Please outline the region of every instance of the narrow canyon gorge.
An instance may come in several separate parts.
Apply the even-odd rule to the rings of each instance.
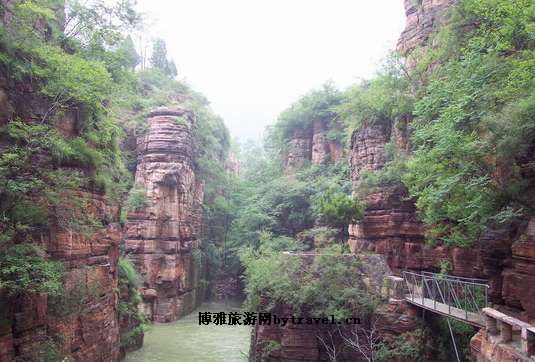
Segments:
[[[281,316],[355,313],[363,316],[363,330],[333,329],[319,325],[251,325],[247,360],[252,361],[447,361],[456,358],[476,362],[535,362],[535,223],[528,193],[515,195],[508,188],[491,207],[509,198],[520,203],[526,213],[514,221],[501,223],[482,218],[481,233],[457,224],[475,218],[472,214],[457,220],[447,212],[470,208],[472,204],[453,205],[433,220],[425,215],[433,175],[427,175],[419,191],[407,173],[420,165],[410,157],[432,154],[419,151],[437,142],[422,120],[429,113],[433,123],[444,113],[455,114],[471,108],[472,98],[448,113],[443,99],[423,104],[415,111],[389,105],[404,97],[419,101],[435,91],[432,77],[444,59],[423,56],[452,46],[443,46],[438,31],[447,28],[444,37],[484,27],[465,2],[492,18],[483,5],[473,0],[404,0],[406,23],[395,48],[401,76],[408,84],[403,94],[385,80],[385,94],[376,95],[373,80],[342,94],[326,86],[283,113],[268,133],[268,147],[235,146],[221,118],[213,114],[206,99],[178,80],[164,53],[162,67],[155,56],[151,68],[139,70],[139,59],[129,64],[126,38],[114,26],[98,22],[100,8],[108,15],[116,11],[106,7],[81,11],[61,1],[0,0],[2,23],[0,65],[0,234],[0,336],[0,361],[121,361],[143,346],[145,333],[175,333],[160,326],[178,326],[208,302],[237,298],[246,308]],[[451,347],[452,327],[446,317],[408,301],[405,272],[483,280],[489,288],[473,298],[484,304],[482,325],[456,322],[457,342],[461,353]],[[527,125],[521,156],[504,162],[498,149],[508,138],[484,148],[477,170],[485,169],[486,175],[474,181],[470,170],[441,190],[458,204],[466,201],[450,185],[483,185],[491,190],[503,190],[516,174],[527,191],[535,185],[535,139]],[[521,70],[499,69],[488,74],[533,82],[533,40],[528,36],[492,58],[492,65],[516,52],[531,51],[511,61]],[[486,123],[463,133],[491,142],[494,122],[517,110],[508,108],[485,118]],[[445,173],[470,159],[452,151],[437,156]],[[366,113],[378,99],[397,111]],[[94,21],[83,30],[72,28],[72,21]],[[462,232],[472,237],[470,244],[460,241]],[[459,52],[482,40],[464,42]],[[124,40],[106,39],[106,31]],[[447,27],[465,20],[461,29]],[[476,92],[473,98],[494,99]],[[103,26],[102,32],[83,33]],[[439,82],[449,78],[439,73]]]

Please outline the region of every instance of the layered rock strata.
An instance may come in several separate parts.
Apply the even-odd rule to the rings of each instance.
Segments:
[[[423,244],[423,225],[417,221],[415,206],[413,202],[407,198],[407,191],[403,185],[397,184],[378,186],[366,193],[365,201],[367,206],[363,220],[349,226],[349,244],[352,252],[373,251],[386,255],[390,266],[394,269],[407,267],[408,262],[416,268],[421,268],[424,263],[424,258],[418,258],[418,254],[415,249]],[[386,161],[385,152],[385,146],[391,139],[392,133],[387,122],[366,125],[353,133],[349,155],[350,171],[355,192],[358,196],[360,189],[360,180],[363,173],[378,171],[384,167]]]
[[[65,289],[63,298],[50,299],[45,295],[28,295],[18,297],[14,300],[5,296],[0,297],[3,303],[0,333],[0,361],[10,361],[14,358],[30,361],[38,360],[51,351],[60,355],[70,356],[77,360],[91,361],[118,360],[120,355],[119,328],[117,309],[117,262],[119,254],[119,244],[122,237],[121,226],[117,223],[113,223],[89,236],[64,230],[58,230],[49,235],[41,235],[40,243],[52,259],[62,261],[65,267]],[[114,217],[101,194],[87,192],[88,212],[100,218]]]
[[[110,204],[102,190],[94,189],[62,191],[71,192],[73,196],[85,203],[84,213],[104,226],[85,231],[76,229],[68,230],[55,226],[53,220],[47,230],[35,235],[35,242],[43,248],[50,259],[62,262],[64,266],[64,289],[61,297],[49,298],[45,295],[0,296],[0,361],[22,360],[26,361],[41,360],[48,354],[54,353],[58,356],[70,356],[76,360],[93,361],[114,361],[119,359],[120,349],[116,291],[118,283],[117,263],[122,232],[117,207]],[[49,100],[38,95],[30,84],[22,82],[13,83],[0,78],[0,126],[15,118],[30,122],[42,121],[49,108]],[[80,135],[80,121],[74,108],[59,115],[51,115],[48,120],[66,140]],[[45,169],[49,168],[48,157],[43,156],[38,167]],[[9,147],[9,142],[3,138],[0,142],[2,149]],[[70,209],[72,205],[64,205],[58,209]]]
[[[329,131],[333,131],[333,128],[339,127],[334,122],[327,120],[316,120],[308,127],[303,129],[299,128],[294,130],[287,144],[284,167],[286,174],[293,174],[308,162],[315,165],[335,162],[341,159],[344,155],[344,150],[342,144],[338,141],[329,137]]]
[[[406,188],[400,184],[385,184],[365,192],[367,207],[363,220],[356,224],[349,226],[349,244],[353,252],[371,251],[385,255],[391,268],[396,271],[406,269],[438,271],[441,264],[449,264],[451,274],[462,276],[485,278],[489,280],[491,301],[497,308],[506,309],[517,317],[527,321],[535,317],[534,299],[535,295],[531,287],[535,282],[535,221],[531,221],[524,232],[521,225],[498,230],[489,228],[470,248],[447,247],[441,246],[432,247],[424,244],[424,227],[418,220],[414,202],[408,196]],[[395,144],[400,151],[411,152],[407,130],[410,118],[406,117],[392,122],[378,122],[374,124],[366,124],[353,134],[349,156],[350,169],[355,193],[361,192],[360,184],[362,172],[377,172],[385,166],[385,144],[390,143]],[[423,0],[419,2],[405,0],[407,25],[398,42],[398,48],[405,56],[417,48],[428,44],[430,35],[437,25],[443,23],[448,9],[457,2],[453,0]]]
[[[384,255],[390,267],[398,272],[404,269],[438,271],[441,265],[449,264],[449,273],[460,276],[482,278],[488,279],[490,287],[489,294],[491,302],[508,309],[517,316],[525,320],[535,317],[533,301],[535,297],[534,291],[530,286],[535,285],[535,221],[530,222],[523,236],[514,238],[518,231],[507,228],[499,230],[488,230],[469,248],[437,246],[426,245],[424,241],[424,227],[418,220],[414,201],[409,198],[406,188],[400,184],[379,185],[365,195],[367,207],[363,219],[359,222],[349,226],[349,244],[352,252],[370,251]],[[381,124],[365,125],[353,134],[349,159],[351,172],[355,193],[361,192],[360,183],[363,172],[378,172],[385,166],[385,145],[389,142],[397,142],[396,133],[390,132],[387,126]]]
[[[404,0],[404,5],[406,17],[406,25],[398,40],[397,50],[403,55],[406,56],[416,48],[426,45],[431,34],[439,25],[443,23],[448,9],[458,1],[456,0]]]
[[[470,344],[472,361],[477,362],[488,362],[492,361],[507,362],[524,362],[535,361],[535,325],[527,323],[491,308],[484,308],[483,312],[485,316],[485,324],[472,339]]]
[[[160,322],[168,322],[176,320],[193,309],[201,299],[201,292],[199,284],[200,272],[200,231],[202,215],[203,183],[199,177],[194,163],[192,130],[193,122],[193,113],[180,109],[159,109],[149,114],[147,121],[148,128],[145,134],[138,138],[137,147],[137,164],[135,184],[144,190],[145,195],[144,206],[128,215],[125,249],[144,278],[144,284],[142,288],[144,311],[149,320]]]

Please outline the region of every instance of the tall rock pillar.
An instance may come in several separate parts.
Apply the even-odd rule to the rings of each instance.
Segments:
[[[137,140],[137,156],[138,160],[135,179],[135,187],[142,188],[145,194],[144,206],[128,214],[126,250],[138,268],[144,279],[142,291],[146,316],[151,320],[159,322],[168,322],[176,320],[193,309],[200,300],[200,242],[199,238],[202,216],[203,184],[198,174],[194,163],[192,130],[194,119],[192,112],[181,109],[165,109],[156,110],[150,113],[147,120],[148,130]]]

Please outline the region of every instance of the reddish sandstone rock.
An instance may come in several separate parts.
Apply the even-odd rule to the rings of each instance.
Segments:
[[[384,149],[385,145],[390,139],[390,128],[383,123],[375,124],[365,125],[360,129],[352,133],[349,158],[351,174],[351,178],[354,184],[357,182],[362,171],[373,171],[381,169],[384,165],[385,161],[385,153]]]
[[[520,352],[517,348],[510,344],[499,343],[499,336],[491,336],[488,332],[482,329],[470,340],[471,356],[471,362],[528,362],[533,360],[522,354]]]
[[[286,174],[292,174],[300,168],[303,167],[306,162],[311,159],[312,133],[310,129],[295,129],[288,143],[288,148],[285,159],[285,164],[284,169]]]
[[[308,128],[300,129],[295,129],[288,142],[288,149],[285,156],[284,169],[286,174],[292,174],[302,167],[309,161],[315,165],[335,162],[341,159],[345,153],[343,147],[338,140],[329,139],[328,134],[332,127],[338,127],[333,121],[327,120],[314,120]]]
[[[121,227],[113,222],[105,229],[97,230],[91,237],[60,230],[50,236],[43,235],[41,242],[53,258],[62,260],[65,267],[65,300],[50,300],[44,295],[31,295],[18,297],[11,301],[10,317],[0,329],[1,361],[10,360],[7,356],[11,355],[21,359],[30,361],[37,360],[39,354],[43,352],[47,345],[52,347],[64,355],[73,357],[77,360],[92,361],[119,360],[119,331],[116,307],[117,297],[115,290],[117,286],[117,277],[116,268]],[[96,193],[90,201],[98,203],[101,198]]]
[[[366,195],[366,209],[364,217],[360,222],[349,226],[349,244],[352,252],[371,251],[386,255],[390,267],[396,270],[406,267],[413,268],[421,268],[425,260],[422,251],[424,230],[422,224],[418,222],[414,202],[408,198],[407,190],[401,185],[381,186]],[[385,144],[390,141],[391,134],[390,129],[385,123],[365,124],[360,130],[353,132],[349,159],[351,176],[355,193],[359,194],[359,184],[362,172],[371,172],[380,170],[385,164]]]
[[[449,8],[456,3],[456,0],[404,0],[406,19],[406,25],[398,40],[397,49],[401,54],[407,56],[413,50],[426,44],[431,33],[436,29],[439,24],[443,23],[445,14]]]
[[[406,188],[400,184],[379,185],[366,193],[366,209],[363,219],[358,223],[349,226],[349,244],[352,252],[372,251],[386,256],[389,265],[393,270],[398,272],[404,269],[438,271],[442,262],[448,262],[451,267],[450,273],[455,275],[488,279],[491,287],[489,294],[493,302],[498,303],[502,302],[503,271],[511,264],[511,238],[509,230],[488,230],[471,248],[449,247],[439,245],[434,247],[426,245],[424,241],[424,227],[418,220],[414,201],[410,199]],[[394,126],[392,131],[385,123],[366,124],[353,133],[349,158],[351,174],[355,194],[359,195],[362,172],[376,172],[385,166],[385,144],[394,140],[401,150],[408,150],[404,127]],[[526,284],[532,282],[526,275],[522,278],[510,271],[506,276],[508,291],[522,281],[524,289]],[[517,290],[503,293],[515,295],[509,299],[509,305],[524,308],[518,297],[524,293],[523,299],[528,300],[533,297],[526,291],[521,292]],[[517,244],[516,249],[519,256],[515,267],[520,270],[526,261],[520,261],[520,255],[531,255],[530,247],[523,244]]]
[[[192,125],[193,119],[191,112],[180,109],[158,109],[149,115],[147,133],[138,138],[137,150],[138,158],[135,183],[143,187],[146,195],[144,208],[128,214],[128,218],[125,247],[144,278],[144,298],[145,312],[150,320],[161,322],[173,321],[192,310],[199,301],[198,280],[198,270],[194,255],[200,244],[199,237],[202,215],[203,183],[196,173],[193,151]]]

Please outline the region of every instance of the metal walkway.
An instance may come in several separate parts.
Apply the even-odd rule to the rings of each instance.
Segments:
[[[482,310],[487,307],[488,297],[488,285],[485,280],[481,279],[457,277],[448,275],[425,272],[418,273],[414,272],[404,271],[403,276],[407,293],[405,296],[406,301],[414,305],[470,324],[477,327],[485,327],[485,318]]]

